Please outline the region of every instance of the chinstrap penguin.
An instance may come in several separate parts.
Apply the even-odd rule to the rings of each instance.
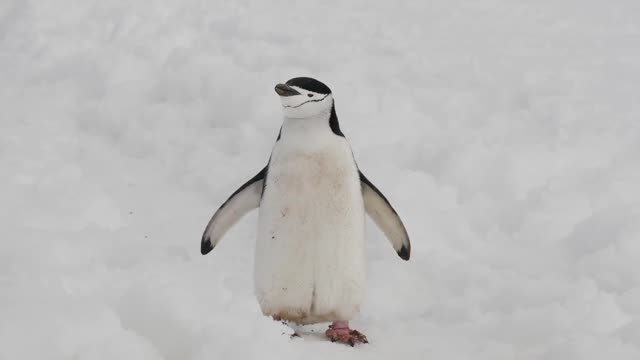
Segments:
[[[340,129],[331,90],[324,84],[312,78],[299,77],[275,86],[275,91],[280,97],[284,119],[267,165],[232,194],[215,213],[207,225],[201,240],[201,252],[204,256],[214,248],[229,228],[252,209],[259,208],[259,216],[255,258],[254,288],[262,313],[275,319],[304,324],[332,322],[326,333],[331,340],[352,344],[367,342],[366,336],[349,328],[348,322],[358,314],[364,295],[365,277],[365,213],[369,215],[390,241],[397,254],[404,260],[409,260],[411,247],[409,237],[401,220],[387,199],[358,168],[349,144]]]

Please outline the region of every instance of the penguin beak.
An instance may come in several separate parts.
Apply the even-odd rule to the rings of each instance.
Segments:
[[[276,84],[275,89],[276,93],[280,96],[287,97],[287,96],[300,95],[300,93],[294,89],[287,85],[283,84]]]

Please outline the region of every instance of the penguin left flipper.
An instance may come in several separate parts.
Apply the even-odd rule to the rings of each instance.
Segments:
[[[410,240],[407,232],[398,214],[386,198],[375,185],[371,183],[360,170],[359,175],[362,189],[365,211],[373,220],[386,236],[399,256],[405,260],[409,260],[411,249]]]
[[[267,166],[257,174],[237,189],[220,207],[214,214],[208,224],[203,234],[201,241],[201,254],[206,255],[214,248],[226,232],[238,221],[249,212],[259,206],[262,197],[264,182],[267,170]]]

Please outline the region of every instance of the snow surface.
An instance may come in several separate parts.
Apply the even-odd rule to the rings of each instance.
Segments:
[[[0,4],[0,323],[0,359],[505,359],[640,359],[640,1],[550,0],[337,1],[73,0],[42,1],[2,0]],[[213,212],[234,189],[265,165],[282,120],[273,84],[301,75],[315,76],[334,89],[339,119],[362,169],[391,200],[407,225],[414,246],[411,261],[402,262],[370,221],[368,297],[355,326],[369,336],[370,345],[352,348],[321,340],[325,326],[307,329],[305,337],[291,340],[289,328],[262,316],[251,291],[256,214],[248,215],[208,257],[199,255],[200,235]]]

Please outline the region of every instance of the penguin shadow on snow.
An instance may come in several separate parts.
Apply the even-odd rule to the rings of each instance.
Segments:
[[[283,335],[288,335],[291,340],[298,341],[302,340],[305,341],[312,341],[325,342],[327,341],[327,337],[325,333],[330,323],[323,323],[308,325],[303,325],[292,323],[285,321],[280,321],[284,324],[291,328],[293,332],[290,334],[283,333]]]
[[[285,325],[292,330],[292,333],[283,332],[282,335],[287,336],[293,341],[327,342],[328,338],[325,332],[332,327],[332,323],[320,323],[304,325],[288,322],[284,320],[280,320],[279,322]],[[343,342],[329,339],[331,342],[343,344],[352,347],[362,343],[361,341]],[[368,341],[364,342],[368,344]]]

